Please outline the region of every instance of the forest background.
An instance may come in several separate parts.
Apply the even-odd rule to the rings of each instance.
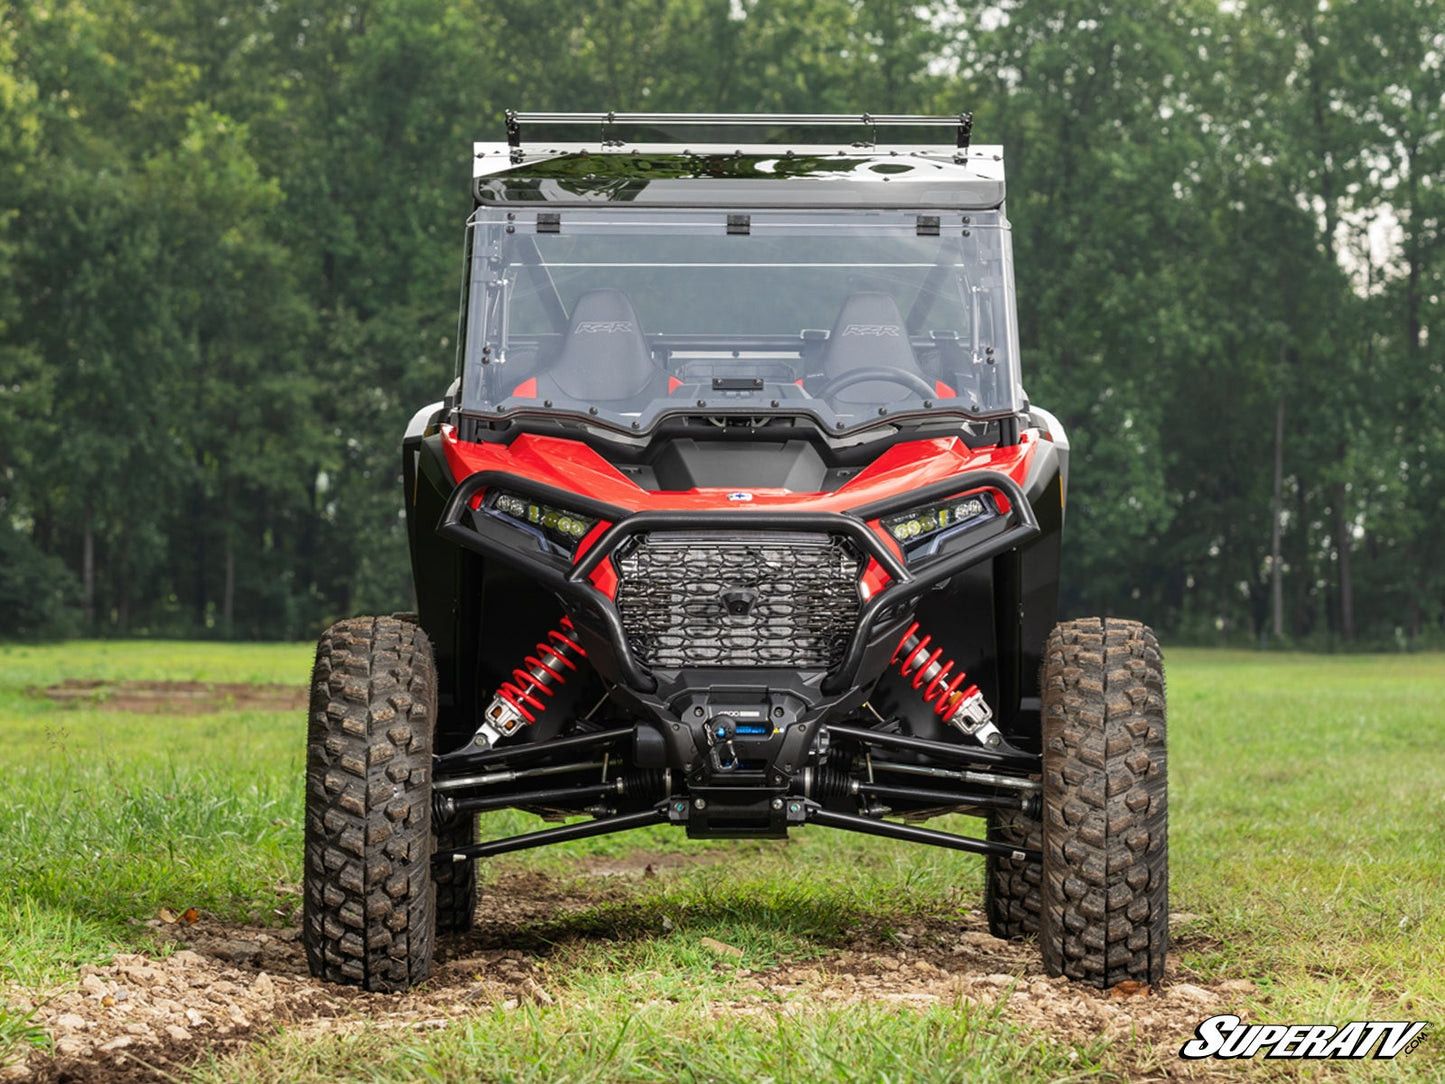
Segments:
[[[1445,1],[1179,0],[944,2],[813,0],[0,0],[0,638],[78,634],[303,639],[340,615],[411,608],[398,452],[405,420],[450,382],[472,140],[501,138],[503,109],[976,113],[975,141],[1006,147],[1026,384],[1032,399],[1059,415],[1074,441],[1063,608],[1147,619],[1174,641],[1411,648],[1445,646]]]

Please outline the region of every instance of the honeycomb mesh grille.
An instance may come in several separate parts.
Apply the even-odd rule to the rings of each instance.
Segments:
[[[860,607],[858,593],[859,557],[843,538],[824,534],[765,532],[708,533],[696,532],[655,532],[640,536],[634,546],[617,560],[620,576],[617,601],[623,628],[635,657],[650,667],[780,667],[829,670],[840,664],[855,628]]]

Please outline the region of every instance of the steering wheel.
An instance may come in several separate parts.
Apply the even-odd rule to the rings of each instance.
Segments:
[[[921,376],[906,370],[885,366],[864,366],[849,370],[833,378],[819,393],[820,398],[829,399],[845,388],[868,381],[882,381],[892,383],[918,393],[925,399],[937,398],[937,393],[934,387]]]

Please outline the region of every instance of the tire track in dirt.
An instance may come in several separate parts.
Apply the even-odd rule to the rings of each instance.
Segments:
[[[432,980],[403,995],[374,994],[312,980],[307,971],[298,925],[267,927],[222,922],[209,917],[158,927],[155,953],[117,955],[109,965],[82,967],[77,983],[36,1004],[34,993],[13,987],[3,993],[11,1007],[35,1010],[35,1020],[54,1040],[54,1054],[34,1051],[25,1062],[0,1072],[0,1079],[51,1084],[149,1084],[184,1076],[186,1068],[207,1055],[225,1056],[273,1033],[279,1024],[306,1035],[390,1028],[424,1033],[497,1008],[566,1003],[566,958],[598,936],[620,941],[657,937],[696,937],[681,927],[669,933],[653,928],[655,908],[637,900],[627,881],[651,875],[657,867],[695,864],[697,858],[639,855],[627,860],[589,863],[564,878],[502,868],[482,887],[477,926],[471,933],[441,940]],[[1136,1069],[1160,1079],[1189,1079],[1197,1069],[1177,1058],[1178,1047],[1202,1018],[1236,1005],[1255,988],[1244,980],[1206,986],[1182,971],[1172,956],[1162,988],[1121,996],[1046,977],[1035,945],[1001,941],[989,935],[981,912],[955,919],[907,914],[881,919],[865,916],[818,958],[749,970],[726,944],[703,941],[718,957],[713,970],[732,981],[713,1009],[718,1016],[798,1013],[865,1003],[924,1009],[936,1004],[998,1007],[1006,1019],[1065,1042],[1115,1040]]]

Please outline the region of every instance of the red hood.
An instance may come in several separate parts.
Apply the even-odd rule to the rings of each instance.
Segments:
[[[505,472],[559,489],[585,494],[596,500],[632,511],[667,509],[690,510],[728,509],[744,515],[750,509],[840,512],[923,487],[969,471],[990,470],[1006,474],[1023,486],[1036,445],[1036,434],[1023,432],[1018,446],[972,449],[955,437],[902,442],[888,447],[876,460],[833,492],[795,492],[778,488],[714,487],[675,491],[648,491],[638,486],[584,442],[524,433],[507,445],[458,441],[453,426],[442,426],[441,433],[448,464],[457,482],[482,470]],[[749,493],[748,501],[730,500],[728,494]]]

